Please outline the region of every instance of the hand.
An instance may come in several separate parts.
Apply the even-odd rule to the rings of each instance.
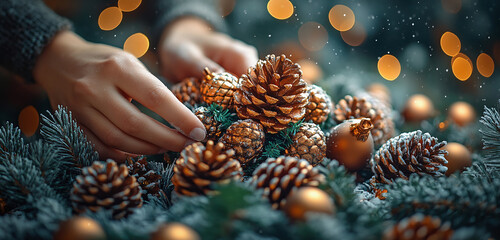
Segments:
[[[193,113],[176,99],[174,95],[133,56],[117,48],[99,44],[93,44],[85,41],[70,31],[65,31],[58,34],[44,50],[35,64],[33,73],[36,81],[47,91],[52,107],[56,109],[57,105],[65,105],[71,110],[86,134],[96,148],[102,158],[112,158],[116,160],[124,160],[128,153],[137,154],[156,154],[168,150],[179,151],[187,144],[195,140],[202,140],[205,136],[205,130],[202,124]],[[158,114],[179,130],[173,130],[141,112],[131,103],[132,98]]]
[[[165,28],[159,44],[159,54],[162,70],[162,74],[171,81],[176,82],[180,81],[188,77],[202,77],[203,69],[207,67],[214,72],[219,72],[224,70],[239,76],[247,71],[248,67],[255,65],[258,59],[257,52],[255,48],[232,38],[224,34],[213,32],[208,24],[200,19],[192,17],[185,17],[175,21]]]

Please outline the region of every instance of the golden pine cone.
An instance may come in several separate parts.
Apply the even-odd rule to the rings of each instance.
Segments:
[[[318,164],[323,160],[326,155],[326,140],[325,136],[323,132],[318,125],[311,123],[303,123],[297,132],[292,138],[293,143],[285,151],[285,155],[307,160],[310,163],[314,166]]]
[[[146,201],[150,195],[155,196],[159,196],[161,191],[160,186],[161,175],[152,170],[148,168],[148,162],[146,157],[142,156],[135,160],[131,158],[132,157],[127,158],[128,169],[130,175],[135,177],[140,186],[142,190],[142,195]]]
[[[289,123],[296,123],[305,117],[306,108],[305,107],[308,103],[308,89],[306,83],[302,78],[302,72],[299,65],[293,62],[284,55],[279,56],[269,55],[263,60],[259,60],[255,67],[249,68],[247,74],[242,75],[241,80],[241,87],[235,92],[234,97],[236,112],[241,119],[253,119],[261,123],[268,133],[276,133],[289,127]]]
[[[375,106],[372,101],[367,100],[367,98],[359,98],[348,95],[339,101],[334,110],[333,116],[336,122],[339,123],[349,119],[370,118],[373,125],[371,132],[373,139],[376,144],[382,144],[393,136],[394,132],[394,124],[391,117],[383,107],[386,105]]]
[[[204,102],[210,105],[214,103],[221,106],[224,109],[233,109],[233,97],[235,90],[239,88],[239,80],[235,76],[231,74],[226,72],[222,73],[213,73],[207,68],[205,68],[204,71],[205,76],[201,84],[201,94]]]
[[[181,82],[174,85],[170,88],[171,92],[175,95],[178,100],[183,103],[188,103],[192,106],[195,106],[197,104],[201,103],[201,91],[200,93],[201,82],[199,79],[195,78],[186,78]]]
[[[209,140],[218,141],[221,136],[223,132],[221,128],[221,123],[216,120],[213,115],[209,113],[209,110],[205,107],[200,107],[196,108],[194,113],[202,123],[204,125],[207,134],[205,140],[202,142],[205,142]]]
[[[442,223],[440,219],[436,217],[426,216],[420,214],[416,214],[411,217],[402,220],[398,223],[386,230],[383,237],[384,240],[419,240],[426,239],[447,240],[452,238],[453,231],[450,227],[450,223]]]
[[[226,149],[232,149],[236,152],[234,158],[238,160],[243,165],[249,162],[257,157],[262,153],[265,139],[265,135],[263,127],[260,123],[250,119],[244,120],[239,120],[234,123],[228,128],[223,136],[220,141],[225,145]]]
[[[299,188],[305,186],[311,186],[315,187],[324,181],[324,175],[320,174],[319,171],[305,160],[301,160],[294,157],[281,156],[277,158],[269,158],[256,169],[253,174],[253,183],[256,187],[264,190],[264,195],[270,202],[275,209],[281,208],[285,205],[287,196],[295,191]]]
[[[142,206],[141,189],[135,177],[130,175],[127,167],[122,163],[119,167],[115,161],[109,159],[105,162],[96,161],[89,167],[83,168],[82,174],[77,176],[72,189],[70,198],[72,203],[73,209],[80,214],[88,209],[94,212],[104,209],[109,209],[113,211],[113,216],[117,219],[121,218],[131,213],[132,209],[137,208]]]
[[[205,146],[199,142],[189,145],[181,152],[180,156],[176,161],[174,168],[174,174],[172,181],[176,192],[183,195],[192,196],[210,194],[213,190],[212,183],[224,183],[234,179],[238,179],[241,175],[242,170],[239,162],[233,158],[234,150],[225,151],[222,143],[215,144],[210,139]]]
[[[306,107],[305,121],[311,121],[317,124],[320,124],[327,120],[329,116],[333,110],[333,104],[331,99],[329,95],[320,87],[316,85],[309,85],[309,103]]]
[[[371,182],[388,184],[397,178],[401,178],[408,180],[410,175],[414,173],[421,175],[429,175],[437,177],[443,176],[447,169],[446,165],[447,161],[445,157],[448,151],[440,149],[447,144],[446,141],[438,142],[437,138],[433,137],[428,133],[424,134],[419,130],[414,132],[404,133],[391,139],[381,146],[371,161],[371,165],[374,176]]]

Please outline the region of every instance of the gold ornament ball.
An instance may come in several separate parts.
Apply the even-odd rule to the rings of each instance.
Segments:
[[[331,159],[335,159],[348,170],[354,172],[359,170],[365,167],[371,157],[374,150],[374,143],[370,131],[373,127],[371,122],[367,117],[362,119],[353,119],[345,121],[332,129],[327,140],[327,149],[326,156]],[[352,126],[358,126],[361,128],[358,129]]]
[[[180,223],[167,223],[169,224],[164,224],[159,227],[157,231],[152,234],[151,239],[152,240],[199,240],[201,239],[197,232],[185,225]]]
[[[475,121],[476,117],[476,114],[474,108],[468,103],[459,101],[451,105],[449,109],[448,116],[451,121],[462,127],[467,125]]]
[[[435,111],[432,101],[426,96],[421,94],[415,94],[408,99],[406,103],[403,111],[403,115],[406,121],[413,122],[419,122],[427,119],[433,116]]]
[[[58,230],[54,236],[54,240],[65,240],[69,239],[74,240],[85,240],[106,239],[105,233],[99,224],[94,220],[90,218],[86,217],[74,217],[61,223]]]
[[[327,193],[315,187],[301,187],[287,198],[284,210],[288,217],[293,220],[305,220],[307,213],[319,213],[332,214],[336,211],[332,201]]]
[[[451,142],[443,147],[444,150],[448,151],[448,155],[445,157],[449,163],[446,165],[448,169],[444,175],[449,176],[457,171],[461,171],[468,167],[472,165],[472,156],[469,150],[463,145],[459,143]]]

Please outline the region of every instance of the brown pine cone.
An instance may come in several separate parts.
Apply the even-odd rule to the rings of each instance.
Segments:
[[[140,186],[142,190],[142,196],[146,201],[150,195],[155,196],[159,196],[161,191],[160,186],[161,175],[152,170],[148,168],[148,162],[146,157],[142,156],[135,160],[131,158],[132,157],[127,158],[127,162],[128,166],[127,166],[130,175],[135,177]]]
[[[404,133],[391,139],[381,146],[371,161],[372,170],[374,174],[372,181],[379,183],[390,184],[395,178],[402,178],[407,180],[411,174],[415,173],[419,175],[429,175],[437,177],[443,176],[447,169],[445,156],[448,151],[440,149],[446,145],[446,141],[438,142],[437,138],[433,137],[428,133],[424,134],[419,130],[414,132]]]
[[[248,73],[241,76],[241,87],[235,92],[234,97],[236,112],[241,119],[253,119],[261,123],[268,133],[276,133],[289,127],[289,123],[296,123],[305,117],[306,108],[305,107],[308,103],[308,89],[306,83],[302,78],[302,72],[299,65],[293,62],[284,55],[279,56],[269,55],[263,60],[259,60],[255,67],[248,68]]]
[[[200,90],[201,82],[199,79],[195,78],[187,78],[181,82],[174,85],[170,88],[171,92],[175,95],[178,100],[183,103],[188,103],[193,106],[197,104],[201,103],[201,94]]]
[[[242,171],[240,163],[233,158],[234,150],[225,151],[222,143],[215,144],[210,139],[205,146],[199,142],[189,145],[181,152],[180,156],[177,160],[174,169],[174,175],[172,179],[176,192],[183,195],[192,196],[210,194],[213,190],[212,183],[224,183],[234,179],[239,179]]]
[[[291,157],[281,156],[277,158],[269,158],[256,169],[253,174],[253,183],[256,187],[264,190],[264,195],[270,202],[275,209],[281,208],[285,205],[287,196],[303,186],[319,186],[320,183],[324,181],[324,175],[320,174],[319,171],[306,161]]]
[[[77,176],[72,189],[70,198],[72,203],[73,209],[80,214],[88,209],[94,212],[104,209],[108,209],[112,210],[114,218],[119,219],[131,213],[132,209],[137,208],[142,206],[141,189],[135,177],[130,175],[127,168],[123,163],[119,167],[115,161],[109,159],[105,162],[96,161],[89,167],[83,168],[82,174]]]
[[[329,116],[333,110],[333,103],[329,95],[320,87],[316,85],[309,85],[309,103],[306,107],[306,114],[305,121],[312,121],[317,124],[320,124],[327,120]]]
[[[226,132],[220,140],[224,144],[227,149],[232,149],[236,152],[234,158],[244,165],[257,157],[262,153],[265,139],[265,135],[263,127],[260,123],[250,119],[244,120],[239,120],[232,124],[226,131]]]
[[[326,141],[325,136],[323,132],[318,125],[310,123],[303,123],[297,132],[292,138],[293,143],[285,151],[285,155],[307,160],[310,163],[314,166],[318,164],[323,160],[326,155]]]
[[[348,95],[339,101],[334,110],[333,116],[336,122],[339,123],[349,119],[369,118],[374,126],[371,131],[373,139],[376,144],[381,144],[391,138],[394,133],[394,124],[391,117],[388,114],[385,108],[385,104],[377,104],[377,106],[371,101],[364,97],[363,98],[353,97]]]
[[[202,142],[205,142],[209,140],[218,141],[221,136],[223,132],[221,128],[221,123],[216,120],[215,119],[213,115],[209,113],[209,110],[205,107],[200,107],[196,108],[194,113],[203,124],[206,130],[207,135],[206,136],[205,140]]]
[[[401,220],[400,222],[389,228],[385,232],[383,238],[385,240],[422,240],[426,239],[447,240],[452,238],[453,231],[450,227],[450,223],[442,223],[440,219],[436,217],[426,216],[420,214],[416,214],[411,217]]]
[[[201,84],[201,94],[204,102],[209,105],[215,103],[219,105],[224,109],[234,109],[233,101],[233,97],[235,90],[239,88],[239,80],[235,76],[231,74],[226,72],[222,73],[213,73],[207,68],[205,68],[204,71],[205,76]]]

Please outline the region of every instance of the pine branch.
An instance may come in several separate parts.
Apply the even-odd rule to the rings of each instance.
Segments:
[[[16,127],[11,123],[7,123],[0,128],[0,155],[18,155],[23,157],[26,156],[27,151],[27,147],[24,142],[24,139],[22,138],[20,129]]]
[[[66,183],[59,183],[59,175],[61,162],[60,157],[57,153],[53,146],[39,140],[29,144],[28,158],[33,161],[33,163],[40,171],[42,179],[43,177],[46,183],[51,186],[56,188],[62,184],[68,184]]]
[[[76,121],[72,118],[72,113],[60,105],[54,114],[47,112],[47,116],[42,115],[42,122],[40,132],[43,140],[54,147],[55,151],[60,158],[61,166],[61,180],[66,183],[66,191],[68,191],[71,186],[67,183],[71,183],[76,175],[80,174],[82,167],[90,166],[95,161],[99,159],[98,153],[94,149],[92,144],[87,139],[83,132],[78,125]]]
[[[220,128],[221,130],[225,131],[230,125],[238,120],[238,118],[235,113],[231,112],[227,109],[224,110],[221,106],[214,103],[207,107],[209,116],[213,116],[216,121],[220,123],[221,123]]]
[[[418,212],[429,215],[438,216],[444,221],[450,221],[454,227],[469,226],[484,226],[493,232],[499,230],[494,226],[499,226],[500,222],[500,210],[499,206],[500,202],[500,179],[494,179],[490,182],[487,178],[476,178],[463,174],[455,177],[440,178],[412,175],[408,181],[399,179],[392,184],[388,185],[387,202],[390,209],[394,217],[400,219]],[[494,235],[498,237],[500,233],[496,232]]]
[[[489,108],[485,106],[485,109],[480,121],[484,127],[480,131],[483,136],[483,149],[487,150],[485,156],[487,160],[486,164],[495,168],[498,172],[500,169],[500,116],[499,112],[495,109]]]

